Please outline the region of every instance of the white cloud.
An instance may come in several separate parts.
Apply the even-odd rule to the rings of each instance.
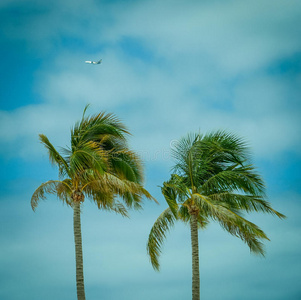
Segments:
[[[44,2],[40,9],[19,19],[19,23],[6,24],[2,30],[13,39],[26,40],[29,49],[47,59],[35,73],[33,90],[42,99],[38,105],[27,105],[14,110],[0,112],[0,152],[3,157],[19,157],[34,160],[46,153],[38,141],[38,133],[45,133],[55,146],[64,146],[69,143],[70,127],[81,117],[84,106],[91,103],[88,113],[96,113],[102,110],[116,113],[132,131],[131,144],[146,161],[148,170],[150,191],[161,200],[159,189],[153,188],[165,178],[171,163],[169,155],[170,143],[189,132],[199,130],[203,132],[223,128],[241,135],[249,141],[257,157],[278,160],[285,151],[300,153],[300,105],[300,79],[297,75],[267,72],[267,67],[292,56],[300,47],[298,13],[300,9],[300,1],[184,1],[139,1],[128,4],[106,4],[96,1],[72,1]],[[160,295],[170,296],[175,281],[179,287],[173,299],[183,299],[190,291],[190,250],[188,228],[179,225],[168,236],[162,257],[162,273],[154,274],[145,255],[145,243],[151,224],[164,208],[148,206],[144,215],[133,214],[132,221],[100,213],[95,206],[86,203],[83,214],[84,254],[88,293],[94,285],[102,291],[101,283],[119,282],[118,288],[110,286],[110,291],[123,290],[122,281],[133,287],[139,278],[141,284],[131,296],[129,290],[125,291],[130,299],[145,299],[147,290],[150,298],[159,298],[158,291],[152,287],[160,285]],[[237,298],[241,298],[241,291],[235,286],[236,278],[242,279],[246,269],[258,279],[254,284],[254,292],[261,280],[270,287],[271,276],[283,269],[290,270],[286,277],[288,281],[297,278],[293,260],[298,248],[298,216],[299,206],[287,201],[292,196],[284,194],[282,199],[277,199],[278,210],[289,215],[289,221],[258,219],[273,241],[268,244],[268,259],[264,261],[250,256],[246,245],[221,230],[216,224],[200,234],[202,284],[205,298],[217,290],[215,282],[225,282],[221,289],[233,299],[230,289],[237,292]],[[37,262],[32,268],[43,272],[47,278],[43,283],[54,282],[58,275],[55,260],[63,266],[59,274],[67,285],[72,280],[67,276],[75,272],[67,267],[74,267],[73,238],[64,239],[65,234],[72,234],[72,221],[60,204],[41,203],[34,220],[21,205],[23,217],[11,225],[16,242],[6,244],[5,255],[11,253],[8,267],[17,269],[16,263],[32,263],[31,254]],[[135,52],[124,53],[120,41],[125,37],[131,37],[152,54],[148,57],[135,57]],[[6,217],[15,216],[16,198],[8,197],[2,210]],[[75,38],[81,46],[73,48],[61,41],[65,38]],[[97,59],[102,57],[102,65],[94,66],[84,64],[85,59]],[[17,272],[9,276],[10,283],[17,281]],[[13,1],[18,5],[22,2],[36,5],[36,1]],[[249,278],[244,276],[243,288],[247,288]],[[59,249],[54,247],[58,239],[63,247]],[[276,279],[277,286],[282,287],[279,275]],[[299,203],[299,195],[292,202]],[[36,278],[32,272],[27,278]],[[26,228],[23,239],[19,238]],[[48,262],[42,263],[46,255]],[[55,289],[48,286],[50,293]]]
[[[46,152],[39,143],[38,138],[39,133],[46,134],[55,146],[60,146],[64,147],[69,144],[70,128],[74,125],[74,121],[77,110],[76,109],[67,109],[66,106],[54,105],[36,105],[32,106],[26,106],[11,112],[0,111],[0,127],[4,129],[0,133],[1,142],[3,146],[0,151],[2,155],[10,158],[20,156],[25,160],[34,160],[40,157],[41,153]],[[81,113],[77,114],[76,119],[80,119]]]
[[[295,0],[286,5],[281,1],[266,1],[243,3],[237,1],[206,3],[185,2],[185,7],[181,1],[173,2],[146,1],[127,5],[120,4],[110,5],[77,1],[75,6],[68,2],[46,6],[43,14],[32,16],[32,20],[27,25],[33,33],[29,34],[28,27],[14,29],[17,34],[33,43],[42,35],[50,48],[56,45],[54,39],[68,35],[81,39],[84,45],[102,45],[102,51],[97,50],[89,51],[58,48],[55,59],[44,64],[36,73],[34,91],[39,93],[43,103],[18,109],[11,112],[1,112],[1,129],[1,141],[11,150],[9,154],[27,156],[38,151],[35,146],[38,133],[50,134],[65,147],[70,126],[80,117],[80,113],[87,102],[92,104],[91,112],[105,110],[117,113],[135,134],[133,142],[141,152],[145,150],[155,153],[169,147],[169,142],[191,131],[225,128],[239,133],[249,139],[257,154],[266,157],[273,156],[296,146],[298,138],[298,110],[287,106],[288,97],[297,92],[297,85],[291,85],[291,78],[273,77],[265,73],[266,66],[285,56],[294,54],[299,45],[294,26],[299,5]],[[153,59],[138,60],[135,56],[125,56],[118,43],[124,36],[136,38],[155,55]],[[104,62],[97,66],[83,64],[86,59],[97,59],[100,54]],[[105,19],[101,8],[107,8]],[[22,139],[22,148],[16,145]]]
[[[119,13],[115,24],[109,26],[105,32],[105,38],[114,41],[123,36],[130,36],[142,38],[153,51],[173,60],[180,57],[184,62],[187,55],[197,56],[202,55],[211,61],[221,71],[229,75],[258,69],[276,59],[297,51],[300,47],[298,28],[298,9],[301,5],[296,1],[289,1],[289,3],[281,1],[271,1],[254,1],[244,2],[234,1],[209,3],[199,2],[185,2],[185,6],[181,1],[174,2],[168,1],[150,1],[140,2],[140,5],[130,6]]]

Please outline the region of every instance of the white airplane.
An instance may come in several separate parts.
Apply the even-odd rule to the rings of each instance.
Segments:
[[[98,60],[100,61],[85,61],[85,63],[92,64],[96,64],[94,65],[99,64],[102,62],[102,59]]]

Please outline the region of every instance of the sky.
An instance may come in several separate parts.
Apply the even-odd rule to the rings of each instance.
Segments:
[[[81,118],[84,107],[89,103],[88,114],[95,114],[103,111],[113,113],[125,123],[132,135],[128,144],[143,158],[145,173],[145,186],[161,205],[145,200],[144,211],[132,212],[130,219],[98,210],[87,198],[83,206],[82,223],[86,299],[157,300],[181,300],[191,298],[191,253],[189,227],[179,223],[168,234],[160,261],[162,270],[158,273],[153,270],[146,253],[146,243],[151,226],[159,215],[167,206],[160,192],[160,187],[169,177],[173,161],[169,152],[178,139],[190,132],[207,132],[223,129],[245,138],[252,148],[254,164],[266,182],[268,199],[274,208],[288,217],[283,221],[269,215],[253,214],[246,217],[261,227],[271,240],[266,243],[266,258],[250,255],[248,247],[240,240],[232,236],[213,223],[204,231],[199,231],[201,289],[201,299],[212,300],[260,299],[271,300],[296,300],[301,298],[301,241],[300,234],[301,190],[300,186],[301,150],[301,2],[297,0],[198,0],[115,0],[108,1],[86,0],[2,0],[0,4],[0,104],[0,151],[1,173],[0,220],[0,298],[4,300],[76,299],[74,242],[73,237],[72,210],[52,196],[41,202],[35,213],[31,210],[30,199],[35,189],[43,182],[57,178],[57,170],[50,165],[46,151],[39,142],[37,134],[44,133],[56,147],[68,145],[72,125]],[[85,60],[98,60],[102,58],[102,65],[85,64]]]

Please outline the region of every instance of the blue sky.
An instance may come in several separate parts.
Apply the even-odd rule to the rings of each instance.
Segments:
[[[298,300],[301,296],[300,280],[301,258],[300,218],[301,204],[300,174],[301,160],[301,117],[301,2],[296,0],[210,1],[158,1],[107,1],[85,0],[46,1],[28,0],[3,0],[0,5],[0,68],[1,72],[0,91],[0,152],[1,170],[0,223],[0,298],[5,300],[76,299],[75,264],[72,225],[72,209],[62,205],[54,196],[40,203],[36,213],[31,211],[30,200],[33,191],[43,182],[57,177],[57,171],[49,165],[46,152],[38,140],[38,133],[46,134],[55,147],[68,145],[71,126],[79,119],[86,104],[91,103],[88,113],[92,114],[104,111],[115,113],[129,128],[132,134],[130,145],[142,156],[145,166],[146,186],[161,204],[145,202],[144,212],[131,212],[131,220],[100,211],[89,200],[84,203],[82,218],[85,281],[87,299],[153,299],[176,300],[189,299],[191,294],[191,262],[189,228],[178,223],[168,236],[161,260],[161,273],[153,271],[146,254],[146,242],[149,231],[156,218],[166,207],[158,186],[168,178],[172,162],[169,149],[177,139],[189,132],[225,129],[245,137],[253,149],[255,164],[266,181],[269,200],[274,208],[287,215],[287,219],[283,221],[267,215],[252,215],[248,218],[257,223],[272,240],[266,244],[266,259],[250,255],[248,247],[212,223],[206,231],[199,232],[200,246],[201,295],[204,300],[232,299]],[[101,58],[104,62],[97,66],[85,64],[84,60],[97,60]]]

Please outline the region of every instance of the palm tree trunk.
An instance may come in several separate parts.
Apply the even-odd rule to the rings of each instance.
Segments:
[[[80,208],[80,202],[78,201],[74,201],[74,207],[73,205],[74,213],[74,218],[73,218],[75,247],[76,267],[76,275],[77,295],[77,299],[80,300],[85,300],[84,280],[83,267],[83,263],[82,242],[81,229]]]
[[[198,233],[197,216],[194,212],[191,216],[190,224],[191,230],[191,235],[192,255],[192,300],[200,300],[200,286],[199,265],[199,259],[198,238]]]

